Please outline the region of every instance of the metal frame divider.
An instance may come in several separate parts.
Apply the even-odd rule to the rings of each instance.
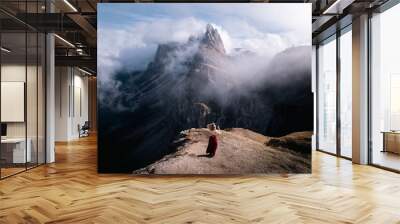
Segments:
[[[337,156],[341,157],[341,112],[341,107],[340,109],[341,101],[341,88],[340,90],[341,82],[341,67],[340,60],[341,62],[340,48],[340,44],[341,30],[337,30],[336,33],[336,152]]]
[[[372,108],[371,95],[372,85],[371,80],[372,82],[372,72],[371,74],[372,68],[371,62],[372,50],[372,40],[371,25],[372,13],[370,10],[368,13],[368,17],[367,26],[368,28],[367,33],[367,46],[368,44],[367,62],[368,66],[367,73],[368,91],[367,89],[368,94],[367,99],[367,106],[368,110],[367,112],[368,122],[367,126],[368,130],[367,129],[368,135],[368,159],[367,164],[371,165],[373,160],[372,141],[372,112],[371,114]]]
[[[315,66],[316,66],[315,71],[316,71],[315,76],[316,83],[315,90],[316,98],[315,96],[316,103],[315,101],[316,111],[315,109],[316,117],[315,122],[316,122],[315,126],[316,130],[315,132],[316,138],[315,137],[316,143],[316,150],[320,149],[319,148],[319,102],[319,79],[319,62],[318,64],[319,58],[319,44],[317,44],[315,50],[316,57]]]
[[[28,26],[26,22],[25,24],[25,85],[24,92],[25,90],[24,97],[24,112],[25,132],[25,169],[26,171],[28,167],[27,164],[28,159],[27,150],[28,145],[27,140],[27,134],[28,130],[27,125],[28,127],[27,114],[27,93],[28,69]],[[27,12],[28,14],[27,0],[25,0],[25,21],[27,21]]]

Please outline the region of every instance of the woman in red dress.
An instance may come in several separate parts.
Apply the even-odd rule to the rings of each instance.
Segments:
[[[218,143],[216,134],[214,134],[209,137],[209,139],[208,146],[206,152],[206,154],[210,157],[214,157],[218,146]],[[209,124],[208,127],[212,132],[215,132],[216,130],[216,126],[213,122],[212,124]]]

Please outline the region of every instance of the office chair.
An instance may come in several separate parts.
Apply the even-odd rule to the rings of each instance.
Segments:
[[[89,130],[90,128],[89,121],[85,121],[84,125],[81,128],[79,124],[78,123],[79,138],[84,137],[90,136],[89,135]]]

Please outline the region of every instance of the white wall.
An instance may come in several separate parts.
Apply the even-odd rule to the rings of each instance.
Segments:
[[[69,104],[69,95],[68,97],[70,80],[69,72],[69,68],[65,67],[56,67],[55,70],[55,128],[55,141],[67,141],[68,139],[69,126],[68,124],[69,110],[68,112]]]
[[[26,86],[26,107],[24,101],[20,113],[26,113],[26,120],[19,122],[5,122],[7,125],[7,138],[24,138],[25,136],[30,140],[32,153],[32,161],[35,162],[38,157],[40,163],[44,163],[45,138],[44,140],[45,131],[44,128],[45,124],[44,115],[44,98],[45,100],[44,91],[44,76],[41,65],[38,67],[30,65],[12,63],[14,64],[3,64],[1,67],[1,82],[23,82]],[[6,111],[12,109],[10,108],[3,107],[0,109],[4,112],[17,113],[17,111]],[[2,95],[2,98],[7,98],[7,95]]]
[[[1,110],[1,122],[24,122],[25,120],[24,116],[25,100],[25,82],[7,82],[1,81],[1,108],[5,108]],[[36,104],[35,106],[34,108],[36,108]]]
[[[37,104],[36,86],[36,81],[30,76],[32,75],[36,76],[36,66],[29,66],[14,64],[5,64],[1,66],[1,82],[22,82],[26,83],[25,76],[26,78],[26,71],[28,74],[27,101],[27,110],[28,130],[28,138],[30,133],[30,127],[32,130],[36,130],[36,122],[37,118],[36,111]],[[26,122],[7,122],[7,133],[8,137],[25,137],[25,130]],[[2,108],[2,110],[6,110],[8,108]],[[36,131],[35,134],[36,137]]]
[[[88,121],[88,77],[77,69],[72,67],[56,67],[55,97],[55,121],[56,125],[55,138],[56,141],[67,141],[79,138],[78,125],[83,125],[85,121]]]
[[[1,65],[1,81],[12,81],[25,82],[26,68],[24,63],[24,65],[12,64]],[[7,136],[10,137],[25,137],[25,122],[7,122]],[[1,108],[2,110],[6,110],[6,108]],[[30,70],[29,66],[27,70]]]
[[[88,77],[86,76],[82,76],[82,73],[79,72],[77,76],[76,71],[78,70],[75,70],[74,80],[73,84],[74,88],[74,93],[73,91],[74,96],[72,96],[74,100],[73,105],[75,106],[72,108],[73,114],[72,112],[73,118],[71,121],[72,130],[71,131],[71,135],[75,138],[79,137],[78,129],[78,125],[83,125],[85,121],[88,121]]]

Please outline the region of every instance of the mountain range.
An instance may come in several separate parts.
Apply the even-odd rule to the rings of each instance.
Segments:
[[[99,172],[129,172],[143,167],[175,151],[177,146],[173,144],[175,138],[183,130],[194,128],[204,128],[208,123],[215,122],[221,129],[241,127],[269,136],[282,136],[293,132],[313,130],[313,98],[311,90],[311,49],[308,45],[289,48],[269,59],[246,50],[238,49],[235,54],[228,54],[218,30],[211,25],[207,25],[204,35],[190,37],[185,43],[167,43],[158,45],[154,58],[143,71],[119,71],[114,78],[118,83],[118,95],[110,104],[99,104]]]

